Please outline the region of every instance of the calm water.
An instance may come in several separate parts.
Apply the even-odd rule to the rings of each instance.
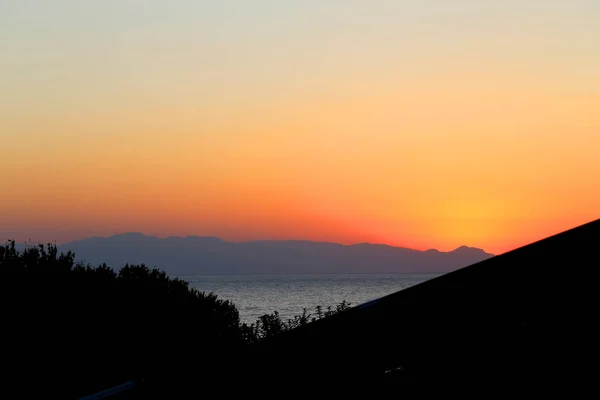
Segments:
[[[277,311],[286,319],[301,313],[305,306],[311,313],[318,304],[324,307],[334,306],[344,300],[356,305],[366,302],[411,286],[439,275],[410,275],[398,274],[382,275],[376,274],[342,275],[198,275],[181,277],[198,290],[217,294],[219,298],[232,300],[239,310],[242,321],[252,323],[261,315]]]

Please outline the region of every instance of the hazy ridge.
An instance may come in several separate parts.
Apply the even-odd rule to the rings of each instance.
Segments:
[[[171,275],[216,274],[304,274],[327,273],[443,273],[478,262],[494,256],[481,249],[463,246],[448,252],[441,252],[434,249],[423,251],[385,245],[364,243],[349,245],[324,242],[267,240],[243,242],[228,242],[218,238],[193,236],[160,238],[139,233],[126,233],[105,237],[93,237],[68,243],[58,246],[61,251],[74,250],[77,259],[95,265],[103,262],[117,269],[126,264],[144,264],[161,268]]]

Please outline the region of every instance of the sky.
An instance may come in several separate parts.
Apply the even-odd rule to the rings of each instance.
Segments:
[[[100,0],[2,0],[0,10],[0,239],[60,243],[84,237],[135,231],[161,236],[210,235],[233,241],[264,239],[304,239],[345,243],[367,242],[445,251],[467,244],[498,254],[600,217],[600,3],[596,0],[505,0],[501,1],[391,0],[218,0]]]

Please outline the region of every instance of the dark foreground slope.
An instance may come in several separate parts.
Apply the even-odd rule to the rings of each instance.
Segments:
[[[598,314],[598,284],[592,274],[599,265],[600,237],[600,219],[585,225],[417,285],[335,316],[280,335],[255,347],[251,364],[244,367],[243,378],[251,382],[265,380],[294,388],[294,393],[321,388],[342,391],[386,391],[398,386],[398,394],[414,389],[421,391],[432,390],[459,393],[471,390],[483,390],[481,394],[492,394],[499,390],[530,391],[540,393],[550,393],[563,389],[572,395],[595,382],[597,338],[595,324]]]

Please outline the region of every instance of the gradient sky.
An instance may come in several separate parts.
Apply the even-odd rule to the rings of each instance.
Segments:
[[[477,246],[496,254],[600,217],[600,2],[596,0],[504,0],[500,1],[394,0],[238,0],[115,0],[89,1],[1,0],[0,13],[0,238],[62,242],[80,237],[137,231],[158,235],[212,235],[235,241],[258,239],[311,239],[346,243],[375,242],[424,249],[450,250],[461,245]]]

